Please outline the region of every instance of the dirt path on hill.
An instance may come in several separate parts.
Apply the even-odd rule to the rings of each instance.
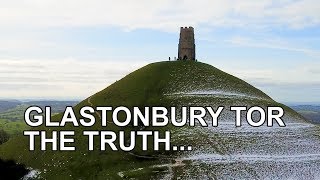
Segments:
[[[90,106],[93,107],[94,107],[93,103],[91,101],[92,96],[90,96],[87,101]],[[96,111],[94,112],[97,114],[101,121],[101,118],[102,120],[101,114]],[[108,121],[108,123],[109,123],[109,122]]]

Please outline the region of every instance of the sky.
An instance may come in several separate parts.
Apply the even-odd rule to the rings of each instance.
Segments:
[[[127,74],[151,62],[168,60],[168,57],[177,57],[177,52],[180,26],[191,26],[195,27],[196,49],[197,59],[202,62],[208,63],[230,74],[237,76],[265,92],[275,100],[286,103],[298,102],[315,103],[320,102],[320,2],[316,0],[216,0],[153,0],[119,0],[115,1],[103,0],[12,0],[8,1],[0,0],[0,98],[11,99],[83,99],[106,87]]]

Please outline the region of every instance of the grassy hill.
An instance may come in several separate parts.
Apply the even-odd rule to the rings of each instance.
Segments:
[[[282,106],[286,109],[285,121],[304,122],[303,118],[289,108],[274,101],[264,93],[244,81],[226,73],[210,65],[198,62],[189,62],[175,61],[173,62],[159,62],[150,64],[135,71],[101,91],[84,100],[74,107],[77,113],[82,106],[112,106],[114,107],[122,105],[129,107],[136,106],[142,107],[147,106],[198,106],[218,106],[223,105],[227,107],[233,105],[242,105],[251,106],[258,105],[264,107],[271,106]],[[155,178],[164,176],[171,172],[170,166],[156,166],[159,164],[169,164],[175,161],[176,157],[183,155],[183,153],[165,152],[143,152],[139,150],[135,150],[134,155],[125,152],[97,151],[87,152],[87,139],[81,136],[83,130],[111,130],[116,132],[120,130],[131,131],[133,127],[120,128],[110,123],[107,127],[101,127],[97,121],[95,127],[85,128],[82,127],[76,128],[69,126],[62,128],[53,128],[39,127],[49,133],[53,130],[66,129],[74,129],[78,135],[75,139],[77,151],[73,152],[45,151],[45,152],[37,150],[31,153],[28,149],[28,138],[20,136],[11,139],[6,143],[0,146],[0,158],[5,159],[13,159],[27,166],[40,171],[40,176],[44,178],[53,179],[107,179],[117,179],[123,177],[145,179]],[[173,144],[188,144],[193,145],[195,151],[200,151],[204,148],[216,153],[223,154],[231,152],[233,148],[241,148],[249,143],[235,137],[223,137],[220,132],[210,133],[207,129],[195,128],[186,126],[182,128],[167,127],[172,133]],[[222,117],[223,122],[232,120],[230,112],[225,112]],[[151,159],[140,158],[135,155],[141,155],[155,157]],[[62,118],[60,113],[52,118],[57,121]],[[40,149],[38,144],[35,149]],[[97,113],[95,115],[98,120]]]

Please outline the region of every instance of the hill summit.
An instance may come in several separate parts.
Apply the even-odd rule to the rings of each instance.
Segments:
[[[248,98],[254,98],[272,101],[272,99],[262,92],[244,81],[237,78],[207,64],[199,62],[181,61],[174,61],[170,62],[163,62],[153,63],[135,71],[103,90],[99,92],[92,97],[92,100],[104,98],[109,101],[103,103],[110,103],[110,100],[117,98],[116,102],[121,103],[134,105],[139,105],[139,103],[145,103],[152,100],[156,97],[168,97],[172,95],[190,95],[194,94],[203,95],[211,95],[215,97],[229,96]],[[120,96],[123,101],[119,101]]]

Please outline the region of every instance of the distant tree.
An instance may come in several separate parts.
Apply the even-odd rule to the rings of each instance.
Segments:
[[[9,135],[9,134],[2,129],[0,129],[0,144],[2,144],[8,141],[10,136]]]

